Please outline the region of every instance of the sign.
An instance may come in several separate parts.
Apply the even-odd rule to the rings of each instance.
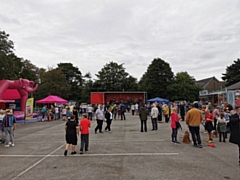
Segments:
[[[203,91],[199,91],[199,96],[203,96],[208,95],[208,90],[201,90]]]
[[[25,113],[26,115],[26,120],[34,119],[33,118],[33,106],[34,98],[29,98],[26,103]]]

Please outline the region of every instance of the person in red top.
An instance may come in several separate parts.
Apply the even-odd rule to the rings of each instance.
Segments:
[[[214,118],[212,114],[211,115],[210,110],[207,110],[206,113],[205,117],[206,125],[205,123],[205,128],[207,131],[209,135],[209,140],[208,138],[207,142],[212,143],[213,141],[213,133],[212,133],[214,129],[213,122],[214,122]]]
[[[177,140],[177,134],[179,126],[178,128],[177,126],[177,121],[178,123],[181,118],[177,115],[176,110],[177,112],[176,108],[172,108],[171,119],[172,136],[172,143],[176,144],[180,144]]]
[[[85,152],[89,151],[88,150],[89,144],[89,128],[91,127],[91,123],[89,119],[87,119],[87,114],[83,114],[83,118],[80,122],[79,126],[80,126],[81,137],[81,141],[80,154],[83,154],[83,150],[85,147]]]

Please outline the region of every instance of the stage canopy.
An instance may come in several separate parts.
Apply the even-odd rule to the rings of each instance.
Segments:
[[[147,100],[147,102],[154,102],[152,103],[156,102],[160,103],[165,102],[167,104],[169,104],[169,100],[163,98],[158,97],[151,99]]]
[[[49,95],[49,96],[43,99],[36,101],[36,103],[41,104],[56,103],[67,103],[68,101],[57,96],[51,95]]]

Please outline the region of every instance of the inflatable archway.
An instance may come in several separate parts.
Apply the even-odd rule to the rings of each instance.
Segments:
[[[3,93],[8,89],[16,89],[19,93],[21,101],[21,111],[25,111],[26,102],[28,98],[28,93],[31,93],[36,91],[38,87],[38,84],[35,85],[35,87],[33,87],[35,83],[35,82],[20,78],[19,80],[0,80],[0,100],[4,100],[3,97]]]

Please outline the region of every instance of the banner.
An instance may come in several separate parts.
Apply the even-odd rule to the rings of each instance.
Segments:
[[[34,98],[29,98],[26,103],[25,114],[26,114],[26,118],[24,119],[28,120],[33,119],[33,108]]]

